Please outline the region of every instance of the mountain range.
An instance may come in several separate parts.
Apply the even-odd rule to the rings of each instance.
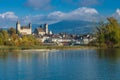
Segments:
[[[54,33],[58,33],[62,32],[69,33],[79,34],[92,33],[95,29],[97,25],[97,23],[93,22],[84,21],[78,20],[65,20],[52,24],[49,25],[49,30],[50,30]],[[33,29],[35,29],[35,27],[41,26],[37,24],[33,24]]]

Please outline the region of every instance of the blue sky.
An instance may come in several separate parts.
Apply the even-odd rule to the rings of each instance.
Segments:
[[[103,17],[114,16],[117,18],[120,18],[120,9],[119,11],[120,5],[120,0],[0,0],[0,22],[2,27],[14,26],[14,23],[18,20],[22,21],[20,22],[24,24],[31,22],[35,24],[38,24],[47,22],[51,24],[62,20],[67,20],[71,19],[76,20],[96,21],[100,19],[103,19]],[[4,23],[7,21],[7,24]]]

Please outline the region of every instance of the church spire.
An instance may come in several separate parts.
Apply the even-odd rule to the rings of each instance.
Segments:
[[[18,19],[17,24],[20,24],[20,21]]]

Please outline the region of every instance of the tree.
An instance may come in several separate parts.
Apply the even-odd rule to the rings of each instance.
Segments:
[[[3,35],[4,34],[0,33],[0,45],[3,45],[4,44],[4,40]]]
[[[16,30],[12,27],[8,30],[8,33],[11,35],[9,36],[16,34]]]
[[[4,43],[5,46],[9,38],[8,32],[5,30],[1,30],[0,33],[2,33],[3,37],[3,39],[2,39]]]
[[[25,46],[31,46],[35,45],[36,41],[37,42],[36,38],[32,35],[25,35],[27,36],[23,36],[22,39],[22,45]]]
[[[118,22],[115,18],[111,17],[106,19],[109,21],[106,23],[100,23],[102,24],[98,27],[97,28],[97,38],[98,42],[100,45],[103,44],[107,45],[109,47],[114,47],[116,45],[120,45],[120,35],[119,37],[120,33],[120,26]]]

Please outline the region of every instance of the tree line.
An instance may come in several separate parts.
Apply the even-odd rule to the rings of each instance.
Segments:
[[[11,27],[12,28],[10,28],[7,30],[2,30],[1,28],[0,33],[0,45],[7,46],[33,46],[39,44],[39,41],[32,35],[22,35],[16,34],[16,30],[15,29]]]

